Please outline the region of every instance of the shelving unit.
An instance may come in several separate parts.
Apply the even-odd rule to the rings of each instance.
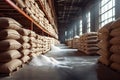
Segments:
[[[33,29],[34,26],[39,28],[41,30],[39,31],[43,31],[41,32],[47,35],[56,39],[58,39],[57,32],[56,32],[55,28],[54,28],[56,26],[54,25],[53,26],[52,21],[51,22],[50,17],[48,15],[47,11],[46,11],[44,6],[41,2],[41,0],[38,0],[39,3],[38,4],[40,3],[40,7],[42,8],[41,11],[42,9],[44,13],[46,18],[47,18],[50,23],[50,25],[51,23],[56,33],[54,34],[50,33],[47,29],[46,31],[43,26],[39,24],[27,14],[26,14],[22,8],[18,7],[19,6],[15,4],[17,3],[15,3],[11,0],[2,0],[7,3],[9,4],[7,5],[9,5],[19,13],[17,14],[21,14],[23,18],[24,16],[26,19],[27,20],[31,23],[30,24],[31,28],[29,29]],[[17,15],[16,14],[16,16],[17,16]],[[56,34],[56,35],[55,36],[55,34]]]

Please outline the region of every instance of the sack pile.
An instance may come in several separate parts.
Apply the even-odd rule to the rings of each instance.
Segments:
[[[91,33],[86,33],[81,36],[79,40],[80,42],[79,41],[80,46],[79,44],[79,50],[89,55],[92,54],[96,54],[99,49],[97,46],[98,41],[97,36],[97,32],[89,32]]]
[[[16,70],[24,64],[29,62],[32,58],[33,56],[37,56],[41,54],[41,53],[45,53],[50,50],[51,45],[52,43],[55,44],[59,44],[59,41],[54,39],[54,38],[47,37],[36,34],[34,31],[23,28],[21,27],[23,26],[18,23],[18,22],[11,18],[1,17],[0,20],[0,27],[1,25],[0,32],[0,73],[4,73],[7,74],[11,73]]]
[[[10,73],[12,72],[22,65],[22,61],[19,59],[23,56],[22,55],[19,51],[19,49],[20,49],[22,45],[21,44],[18,40],[19,38],[20,40],[21,35],[19,34],[17,30],[19,30],[22,26],[17,22],[13,19],[4,17],[1,17],[0,20],[0,27],[1,25],[0,32],[0,73]]]
[[[42,27],[44,28],[42,29],[44,29],[57,38],[58,38],[58,37],[53,27],[53,24],[55,26],[54,20],[52,16],[50,7],[49,6],[47,1],[46,0],[44,1],[45,3],[44,7],[49,18],[51,22],[51,25],[45,16],[44,12],[41,10],[38,4],[35,0],[14,0],[15,4],[17,3],[19,7],[23,9],[23,11],[27,14],[36,22]]]
[[[28,62],[30,59],[30,55],[29,57],[30,53],[30,47],[31,49],[30,40],[29,34],[30,36],[30,30],[22,28],[19,30],[18,31],[21,36],[19,40],[18,40],[21,44],[21,48],[19,50],[22,55],[22,57],[20,58],[23,63],[23,64]]]
[[[119,19],[115,21],[111,26],[112,29],[110,34],[112,37],[110,41],[110,45],[111,44],[110,50],[112,53],[111,58],[110,56],[111,66],[110,67],[115,70],[120,71],[120,19]]]
[[[98,46],[100,49],[98,52],[99,56],[100,54],[99,62],[101,62],[103,64],[108,66],[109,64],[110,66],[110,60],[109,59],[111,55],[110,50],[109,52],[110,46],[110,39],[111,39],[110,35],[111,29],[111,24],[114,22],[111,22],[105,25],[100,29],[99,28],[98,35],[99,33],[98,38],[100,41],[98,44]]]
[[[72,48],[77,49],[78,49],[79,45],[79,37],[75,36],[77,37],[73,38],[72,43]]]

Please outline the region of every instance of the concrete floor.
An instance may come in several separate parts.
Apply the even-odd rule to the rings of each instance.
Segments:
[[[120,80],[120,73],[116,72],[105,66],[99,63],[97,63],[97,60],[99,56],[84,56],[82,53],[77,52],[77,50],[75,49],[69,49],[65,46],[63,45],[59,45],[59,46],[61,49],[57,51],[58,50],[54,51],[53,50],[49,52],[47,53],[49,54],[45,54],[46,56],[51,57],[52,57],[57,60],[60,64],[58,65],[51,65],[37,66],[29,65],[29,64],[24,66],[23,68],[16,72],[11,75],[13,76],[1,77],[0,76],[0,80]],[[77,54],[79,53],[79,55]]]

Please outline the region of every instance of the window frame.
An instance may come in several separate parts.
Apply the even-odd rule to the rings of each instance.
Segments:
[[[99,28],[100,28],[106,24],[112,21],[115,20],[115,0],[101,0],[100,4],[99,4],[99,8],[100,10],[99,10]],[[104,1],[106,3],[102,4],[102,1]],[[109,4],[112,4],[112,5],[109,5]],[[106,10],[104,10],[105,8]],[[110,6],[108,7],[108,6]],[[106,1],[106,2],[105,1]],[[112,13],[111,12],[112,12]]]

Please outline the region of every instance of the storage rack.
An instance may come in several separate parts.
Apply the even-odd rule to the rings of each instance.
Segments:
[[[30,21],[31,26],[30,24],[31,27],[30,28],[32,31],[34,27],[35,26],[40,29],[38,30],[41,31],[42,31],[42,35],[46,35],[50,37],[52,37],[56,39],[58,39],[58,36],[53,35],[54,34],[52,34],[48,31],[44,29],[41,25],[36,22],[27,14],[19,7],[11,0],[1,0],[5,2],[5,3],[9,3],[7,4],[9,5],[14,9],[19,12],[17,13],[23,15],[21,16],[26,18],[26,20]],[[39,3],[38,3],[42,9],[40,10],[44,10],[43,11],[46,17],[50,23],[51,24],[52,24],[52,23],[49,16],[48,15],[47,11],[45,10],[44,6],[41,2],[41,0],[38,0]],[[57,26],[55,25],[51,25],[54,26],[54,29],[57,29],[55,27]],[[55,30],[56,34],[57,35],[57,31],[56,33],[57,30]],[[52,13],[52,15],[53,15],[53,14]]]

